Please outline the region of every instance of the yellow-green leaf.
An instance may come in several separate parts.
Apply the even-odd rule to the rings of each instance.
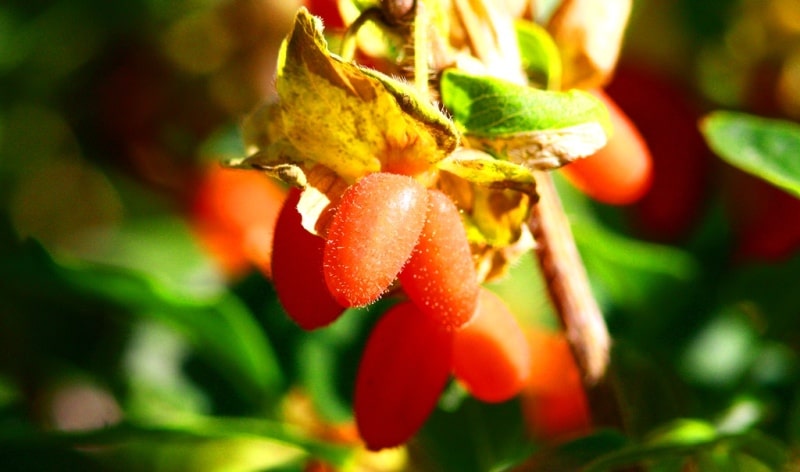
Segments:
[[[532,172],[527,168],[508,161],[499,160],[488,154],[477,150],[463,148],[458,150],[437,164],[438,169],[447,171],[472,183],[497,189],[510,189],[525,193],[531,197],[532,201],[536,201],[535,180]]]
[[[434,105],[419,97],[411,86],[377,72],[345,61],[328,51],[319,20],[302,7],[297,14],[293,29],[281,49],[276,85],[280,101],[282,131],[287,142],[306,160],[326,166],[350,182],[370,172],[387,171],[413,175],[424,172],[456,148],[459,137],[452,122]],[[280,153],[268,151],[268,155],[280,158]]]

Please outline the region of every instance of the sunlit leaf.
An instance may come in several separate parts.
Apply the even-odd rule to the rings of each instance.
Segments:
[[[559,90],[561,83],[562,66],[559,51],[552,38],[544,28],[535,23],[523,20],[517,20],[515,26],[523,68],[531,80],[540,80],[546,89]]]
[[[713,151],[728,163],[769,182],[791,193],[800,198],[800,159],[797,154],[800,147],[800,125],[789,121],[763,118],[739,112],[717,111],[706,116],[701,123],[701,129]]]
[[[252,130],[246,131],[246,136],[268,136],[269,145],[258,162],[263,166],[268,162],[279,164],[303,163],[309,167],[316,163],[328,167],[349,182],[368,173],[382,170],[410,174],[425,172],[434,163],[440,160],[456,147],[458,139],[454,126],[436,107],[422,97],[409,85],[378,72],[345,61],[328,51],[320,20],[303,8],[297,12],[293,29],[283,44],[280,54],[276,85],[280,101],[278,107],[271,105],[263,118],[254,122],[269,129],[261,134]]]
[[[510,162],[497,159],[486,153],[470,149],[463,149],[455,152],[437,164],[438,168],[449,172],[473,183],[494,188],[515,190],[527,194],[535,201],[537,197],[535,189],[535,180],[532,172],[526,167]]]
[[[540,90],[515,84],[499,79],[483,76],[477,76],[450,69],[443,74],[441,85],[442,100],[468,138],[478,146],[498,156],[532,169],[550,169],[559,167],[579,158],[589,156],[606,144],[611,128],[607,109],[597,98],[583,91],[556,92]]]

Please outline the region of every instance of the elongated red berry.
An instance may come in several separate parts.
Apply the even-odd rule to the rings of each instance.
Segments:
[[[453,372],[475,398],[488,402],[499,402],[507,400],[519,393],[526,384],[530,371],[530,348],[521,327],[502,299],[487,289],[482,289],[480,295],[475,317],[473,321],[454,334]]]
[[[456,329],[471,320],[475,312],[479,290],[479,285],[468,241],[457,207],[446,195],[437,190],[428,190],[428,209],[426,221],[410,259],[399,275],[400,280],[406,293],[423,311],[436,319],[448,329]]]
[[[452,355],[452,334],[418,309],[412,302],[404,302],[394,306],[384,314],[370,335],[359,368],[356,381],[354,405],[356,423],[360,434],[369,449],[376,450],[400,445],[408,440],[423,424],[436,405],[437,400],[444,388],[450,374]]]
[[[594,95],[603,101],[609,111],[614,131],[607,144],[593,155],[573,162],[562,168],[563,175],[576,187],[591,197],[601,202],[616,205],[630,204],[640,199],[650,188],[653,177],[653,159],[647,144],[629,117],[602,91],[594,91]]]
[[[296,209],[301,193],[298,189],[292,189],[289,194],[276,223],[272,256],[273,281],[280,301],[288,315],[302,328],[309,330],[327,325],[338,318],[345,308],[336,302],[328,290],[323,274],[322,263],[325,240],[306,231],[301,224],[301,216]]]
[[[412,178],[398,174],[374,173],[363,178],[345,190],[329,226],[324,255],[324,273],[327,284],[335,299],[341,304],[347,306],[364,306],[376,300],[386,291],[410,256],[424,224],[428,198],[426,189]]]

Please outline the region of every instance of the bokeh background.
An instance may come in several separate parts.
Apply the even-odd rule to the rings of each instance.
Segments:
[[[633,451],[659,470],[679,470],[688,464],[703,470],[765,470],[796,455],[800,431],[800,388],[797,353],[800,346],[800,200],[722,162],[706,147],[697,121],[710,110],[733,109],[790,121],[800,120],[800,4],[794,0],[636,1],[618,69],[606,90],[638,126],[654,155],[654,187],[637,203],[618,207],[596,203],[557,178],[587,270],[615,341],[614,365],[616,418],[626,429],[585,431],[570,413],[581,408],[562,401],[567,423],[534,424],[524,418],[519,401],[483,406],[455,387],[448,390],[431,419],[409,449],[373,455],[360,449],[351,421],[352,382],[364,339],[381,305],[357,313],[320,332],[303,333],[283,315],[268,279],[269,240],[264,231],[279,208],[284,189],[257,174],[222,172],[217,163],[244,155],[239,126],[243,117],[272,95],[277,51],[299,2],[278,0],[131,0],[126,2],[9,0],[0,5],[0,469],[10,470],[326,470],[324,463],[359,470],[498,470],[524,461],[543,470],[570,470],[604,455]],[[490,287],[505,297],[526,325],[552,331],[557,325],[532,257],[515,267],[509,280]],[[570,431],[570,423],[581,431],[578,443],[549,437]],[[647,446],[653,438],[671,438],[666,453]]]

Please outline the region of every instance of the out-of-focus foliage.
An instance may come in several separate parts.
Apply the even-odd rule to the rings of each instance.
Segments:
[[[656,182],[642,202],[621,208],[596,204],[557,177],[557,184],[594,289],[614,338],[610,384],[590,395],[595,412],[596,430],[576,438],[541,438],[526,432],[520,400],[488,406],[469,397],[458,383],[451,383],[433,415],[407,448],[369,455],[359,444],[351,414],[355,372],[367,334],[391,299],[366,309],[349,311],[330,327],[308,334],[285,316],[266,277],[254,269],[244,275],[228,273],[196,234],[191,205],[209,164],[244,155],[238,124],[243,116],[272,94],[279,41],[287,33],[296,3],[266,0],[102,2],[98,0],[35,2],[12,0],[0,5],[0,470],[322,470],[323,464],[353,470],[500,470],[521,464],[529,470],[610,470],[639,464],[651,470],[777,470],[797,454],[800,446],[800,228],[800,203],[792,196],[780,196],[704,149],[697,123],[704,113],[723,108],[790,121],[799,119],[800,8],[794,0],[635,2],[619,69],[607,89],[640,129],[654,154]],[[502,296],[525,326],[554,330],[556,323],[534,258],[525,258],[489,288]],[[738,141],[727,140],[722,151],[713,144],[731,130],[712,130],[712,148],[736,164]],[[781,126],[753,126],[776,150]],[[754,173],[797,179],[786,166]],[[559,72],[528,64],[548,82]],[[552,5],[535,13],[542,23]]]

